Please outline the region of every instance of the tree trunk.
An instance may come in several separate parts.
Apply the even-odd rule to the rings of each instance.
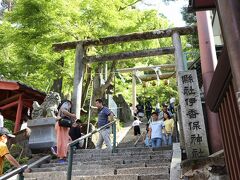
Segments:
[[[92,70],[92,68],[88,66],[86,68],[86,79],[84,85],[85,83],[84,89],[83,87],[82,99],[81,104],[82,108],[84,107],[85,103],[88,93],[89,89],[92,79],[92,74],[91,76]]]
[[[104,95],[105,91],[110,85],[112,81],[114,76],[114,72],[113,72],[116,66],[117,62],[118,61],[113,61],[111,67],[110,72],[107,79],[105,83],[101,85],[100,79],[100,75],[102,67],[102,65],[99,65],[96,69],[95,71],[96,73],[95,77],[93,79],[93,90],[92,105],[94,105],[96,100],[97,99],[101,98],[102,99]]]
[[[62,89],[63,80],[63,76],[58,72],[58,76],[57,76],[58,78],[54,80],[53,85],[51,89],[52,91],[57,92],[59,93],[62,98],[63,98]],[[58,60],[57,60],[56,64],[59,66],[63,67],[64,65],[64,57],[62,57]]]

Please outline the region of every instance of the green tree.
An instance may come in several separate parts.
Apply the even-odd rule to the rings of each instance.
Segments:
[[[166,29],[170,26],[167,20],[164,16],[159,16],[156,10],[139,10],[134,7],[136,0],[116,0],[112,1],[106,0],[73,0],[69,1],[61,0],[54,0],[50,1],[40,0],[15,0],[11,11],[4,11],[0,28],[0,65],[1,73],[6,79],[19,80],[38,89],[48,92],[49,90],[54,89],[62,82],[62,86],[61,90],[63,95],[67,96],[72,93],[74,73],[74,51],[67,51],[59,53],[53,52],[52,44],[58,42],[80,40],[89,38],[94,39],[101,37],[109,36],[160,29]],[[89,47],[88,51],[88,55],[98,55],[123,51],[128,51],[168,46],[171,46],[171,38],[165,38],[165,39],[136,42],[122,43],[101,47]],[[122,61],[112,65],[112,62],[107,63],[110,71],[119,68],[133,67],[139,65],[143,66],[174,62],[174,56],[168,56],[144,58],[139,60]],[[95,63],[90,65],[90,69],[85,78],[86,83],[91,73],[99,82],[99,78],[102,65]],[[117,90],[122,93],[121,88],[126,87],[122,83],[117,81]],[[130,88],[125,98],[129,99]],[[97,86],[93,89],[97,89],[101,86]],[[101,94],[95,96],[102,96],[103,89]],[[126,86],[130,86],[129,82]]]

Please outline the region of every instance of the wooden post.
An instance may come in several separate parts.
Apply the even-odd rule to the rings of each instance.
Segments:
[[[136,76],[136,71],[133,71],[132,74],[132,106],[134,110],[136,107],[136,81],[135,74]]]
[[[74,112],[79,120],[80,118],[81,105],[82,91],[82,85],[84,74],[84,63],[83,65],[84,49],[82,43],[80,42],[76,47],[75,67],[74,76],[74,88],[72,101],[73,105],[73,114]]]
[[[217,63],[216,51],[215,48],[213,32],[212,28],[212,24],[209,11],[200,11],[196,13],[198,28],[198,36],[199,40],[201,68],[202,74],[203,84],[205,97],[207,96],[208,92],[212,79]],[[208,130],[209,128],[208,135],[208,139],[209,143],[210,153],[214,153],[222,149],[222,143],[220,127],[219,122],[219,118],[218,113],[211,112],[208,106],[206,106],[207,112],[207,116]]]
[[[104,64],[104,81],[106,82],[107,81],[108,73],[108,65],[106,61]],[[105,93],[105,99],[108,99],[108,94]],[[115,77],[115,74],[114,75]]]
[[[183,56],[182,52],[182,48],[180,36],[178,32],[174,32],[172,36],[172,39],[175,50],[175,58],[176,68],[176,72],[182,71],[186,70],[184,64]]]
[[[22,95],[20,95],[18,100],[18,104],[16,118],[14,130],[14,133],[18,132],[20,129],[21,119],[22,115],[23,103],[22,99]]]
[[[239,0],[230,0],[226,1],[220,0],[216,0],[217,10],[218,10],[219,18],[223,35],[224,41],[224,45],[227,47],[229,59],[231,67],[231,71],[233,76],[234,87],[235,93],[237,99],[238,105],[239,111],[240,109],[240,79],[239,81],[240,73],[240,60],[239,62],[240,53],[239,48],[240,50],[240,10],[239,12],[240,5]]]

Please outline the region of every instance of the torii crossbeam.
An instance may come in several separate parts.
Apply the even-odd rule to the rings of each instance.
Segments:
[[[157,30],[145,32],[128,34],[116,36],[111,36],[103,38],[92,40],[91,39],[78,41],[58,43],[53,44],[54,51],[60,51],[70,49],[76,49],[75,67],[74,78],[74,88],[72,102],[73,100],[73,112],[76,113],[77,118],[80,118],[81,101],[82,91],[82,86],[84,71],[84,64],[96,62],[112,61],[119,60],[137,58],[155,56],[163,55],[168,54],[175,54],[176,62],[176,66],[178,70],[184,70],[184,66],[182,52],[182,48],[181,44],[180,35],[186,35],[195,33],[197,30],[196,26],[189,26],[183,27],[171,28],[163,30]],[[154,39],[163,38],[167,37],[172,37],[174,47],[168,47],[128,52],[123,52],[114,54],[110,54],[101,56],[86,56],[86,47],[91,46],[102,46],[111,44],[127,42],[134,41],[140,41]],[[132,105],[135,106],[135,104]]]

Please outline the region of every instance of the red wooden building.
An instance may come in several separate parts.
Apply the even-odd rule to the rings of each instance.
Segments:
[[[214,9],[215,17],[219,17],[219,28],[220,34],[223,40],[223,49],[220,53],[217,66],[214,72],[213,78],[206,98],[207,103],[212,112],[218,113],[219,117],[219,122],[221,130],[225,159],[229,174],[231,180],[240,180],[240,142],[239,144],[240,136],[240,60],[239,62],[240,56],[240,0],[189,0],[189,8],[191,11],[208,10]],[[214,18],[213,23],[214,24],[216,18]]]
[[[32,110],[32,107],[33,101],[38,101],[39,104],[41,104],[45,98],[46,94],[30,87],[22,83],[15,81],[0,81],[0,109],[5,119],[11,120],[15,122],[14,133],[18,132],[19,131],[24,117],[27,115],[28,109]]]

